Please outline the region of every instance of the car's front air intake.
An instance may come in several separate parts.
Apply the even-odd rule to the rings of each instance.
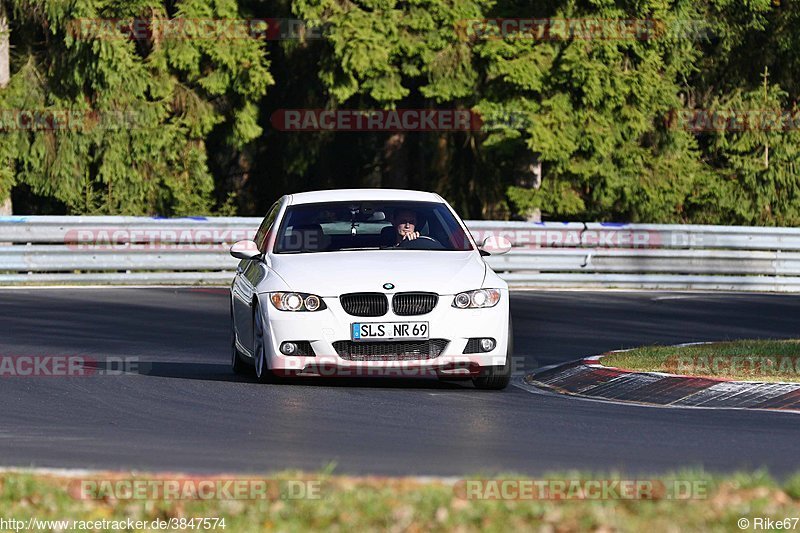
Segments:
[[[388,301],[385,295],[381,293],[353,293],[341,295],[340,302],[344,311],[351,315],[365,317],[375,317],[385,315],[388,311]]]
[[[434,293],[416,292],[409,292],[405,293],[399,293],[394,296],[392,300],[392,307],[395,314],[401,316],[409,316],[426,314],[432,311],[438,302],[438,295]]]
[[[424,341],[371,342],[338,341],[332,343],[340,358],[352,361],[387,361],[410,360],[424,360],[437,358],[444,350],[449,342],[445,339],[431,339]]]

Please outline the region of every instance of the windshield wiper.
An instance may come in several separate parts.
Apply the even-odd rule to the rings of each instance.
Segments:
[[[275,253],[280,254],[291,254],[310,253],[318,253],[321,251],[319,250],[311,250],[301,249],[299,250],[293,250],[279,251]],[[321,250],[324,251],[328,251],[326,250]]]
[[[373,246],[371,247],[351,247],[339,248],[334,251],[349,251],[368,250],[378,250],[382,249],[381,247]]]

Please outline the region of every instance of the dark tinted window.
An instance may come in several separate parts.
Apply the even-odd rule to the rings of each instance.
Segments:
[[[361,249],[415,249],[455,251],[473,250],[472,245],[457,220],[444,204],[431,202],[334,202],[328,203],[305,204],[288,207],[282,221],[275,247],[275,253],[306,253]],[[421,236],[412,243],[403,234],[412,228]]]
[[[258,248],[262,253],[266,252],[265,247],[268,233],[280,209],[280,201],[273,204],[258,230],[254,239]]]

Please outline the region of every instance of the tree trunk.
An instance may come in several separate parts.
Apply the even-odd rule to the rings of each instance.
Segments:
[[[406,132],[397,132],[391,134],[384,144],[383,149],[384,166],[382,186],[390,188],[407,189],[409,182],[409,157]]]
[[[10,80],[10,33],[6,8],[4,1],[0,0],[0,90],[6,88]],[[4,198],[0,200],[0,216],[12,214],[12,207],[10,191],[7,191]]]
[[[10,32],[4,1],[0,0],[0,89],[6,88],[10,80]]]

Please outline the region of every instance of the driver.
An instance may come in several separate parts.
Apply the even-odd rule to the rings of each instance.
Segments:
[[[408,209],[401,209],[395,213],[392,222],[395,228],[396,245],[398,245],[405,240],[414,240],[420,237],[420,233],[416,231],[417,219],[416,213],[412,210]]]

